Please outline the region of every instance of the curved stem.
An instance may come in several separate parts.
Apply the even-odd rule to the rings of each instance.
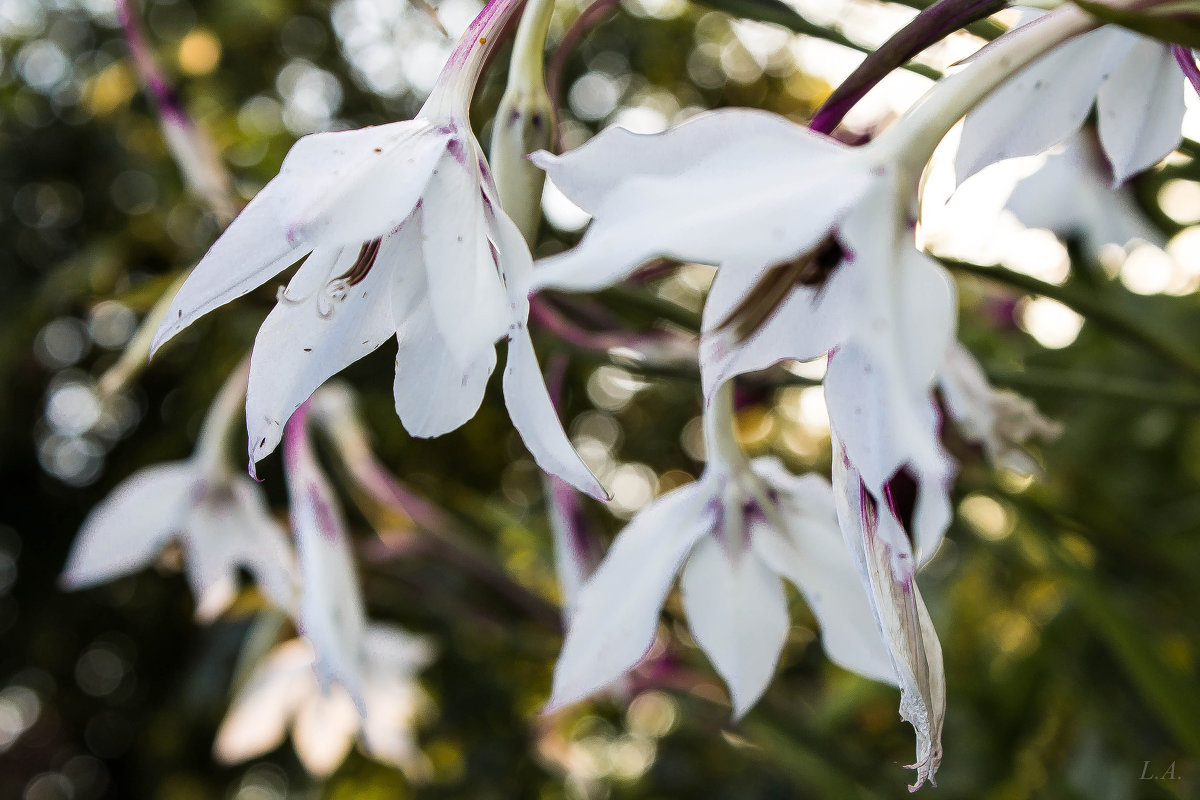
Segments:
[[[906,113],[903,118],[866,146],[877,150],[885,163],[896,163],[916,174],[921,173],[938,145],[952,127],[984,98],[1015,74],[1063,42],[1100,26],[1099,21],[1076,6],[1069,4],[1008,33],[983,48],[964,69],[941,80]]]

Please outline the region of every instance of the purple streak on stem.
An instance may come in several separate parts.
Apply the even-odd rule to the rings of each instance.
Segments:
[[[830,134],[855,104],[886,76],[931,45],[972,22],[985,18],[1007,6],[1006,0],[939,0],[921,12],[860,64],[835,90],[816,113],[809,127],[816,132]]]
[[[373,454],[368,451],[357,453],[355,458],[346,460],[346,464],[356,484],[381,506],[407,517],[428,535],[419,545],[444,561],[452,564],[506,598],[515,606],[554,630],[561,630],[558,610],[549,602],[517,582],[503,569],[495,565],[487,553],[480,551],[459,528],[450,514],[410,489],[393,475]],[[399,547],[373,548],[372,555],[391,557],[412,549],[413,545],[408,539],[400,539]]]
[[[555,153],[562,151],[561,132],[558,116],[562,98],[562,81],[566,60],[579,42],[590,29],[602,21],[617,7],[619,0],[595,0],[592,4],[585,8],[563,36],[551,57],[546,72],[547,89],[555,115]]]
[[[117,0],[118,16],[130,54],[142,84],[151,100],[169,150],[179,169],[188,188],[203,202],[222,224],[228,224],[236,214],[240,203],[233,191],[230,177],[219,157],[217,147],[187,114],[176,89],[154,56],[142,30],[134,0]]]
[[[435,86],[423,108],[421,116],[434,117],[449,115],[466,119],[475,87],[487,61],[497,44],[504,39],[504,34],[513,16],[523,5],[526,0],[490,0],[459,40],[444,66]]]
[[[580,349],[605,352],[617,348],[630,348],[636,350],[646,343],[648,336],[615,332],[596,332],[585,330],[569,320],[541,298],[535,297],[530,299],[530,320],[561,340]]]
[[[1173,45],[1172,51],[1182,71],[1189,81],[1196,92],[1200,95],[1200,68],[1193,53],[1189,48],[1178,45]]]
[[[153,55],[143,33],[135,6],[136,0],[117,0],[118,15],[127,45],[143,85],[153,100],[160,115],[166,120],[178,125],[187,126],[189,122],[175,89]]]

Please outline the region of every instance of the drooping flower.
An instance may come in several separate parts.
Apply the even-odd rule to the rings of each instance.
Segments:
[[[84,589],[151,565],[167,545],[174,541],[181,547],[185,569],[196,603],[196,616],[208,622],[226,610],[237,597],[239,568],[246,568],[269,600],[283,610],[293,610],[295,603],[295,560],[284,529],[272,516],[259,486],[230,467],[225,452],[228,434],[245,390],[246,373],[243,366],[229,378],[206,418],[195,454],[188,460],[145,468],[124,481],[88,515],[76,539],[59,582],[67,589]]]
[[[992,464],[1026,475],[1040,474],[1040,467],[1023,445],[1034,440],[1051,441],[1061,433],[1062,425],[1041,415],[1032,401],[1010,390],[997,390],[990,385],[982,367],[961,343],[955,342],[950,348],[939,375],[939,386],[946,409],[961,433],[968,441],[978,444]]]
[[[530,254],[521,234],[499,205],[495,185],[469,123],[468,104],[484,60],[519,1],[492,0],[462,37],[432,94],[414,120],[351,131],[316,134],[299,139],[274,177],[216,242],[179,291],[155,341],[156,347],[204,314],[256,288],[299,260],[305,259],[258,332],[252,358],[247,410],[251,465],[273,451],[290,416],[326,379],[395,336],[398,343],[395,387],[396,411],[411,434],[431,437],[453,430],[475,415],[496,362],[495,342],[509,338],[504,394],[512,420],[538,464],[598,498],[606,494],[573,451],[549,403],[526,326]]]
[[[556,669],[551,708],[577,701],[616,681],[645,655],[654,640],[661,608],[678,573],[690,630],[730,688],[735,716],[740,717],[756,703],[772,676],[791,623],[780,577],[799,587],[819,623],[826,652],[835,663],[875,679],[894,682],[886,648],[840,535],[829,484],[816,475],[795,478],[773,457],[748,462],[739,450],[730,425],[728,390],[705,415],[709,462],[699,481],[662,496],[638,513],[613,543],[602,563],[579,591]]]
[[[285,435],[284,462],[288,488],[290,517],[298,551],[302,589],[297,620],[298,629],[313,645],[316,656],[317,671],[323,685],[341,684],[365,713],[362,672],[367,619],[343,515],[334,492],[316,459],[308,425],[308,405],[304,403],[291,418]]]
[[[317,676],[317,658],[311,641],[300,637],[280,644],[257,666],[236,696],[219,729],[214,745],[214,753],[223,763],[239,763],[267,753],[281,745],[289,730],[297,755],[307,771],[316,777],[328,777],[344,760],[355,740],[361,738],[362,750],[371,757],[404,770],[411,780],[427,777],[430,766],[416,744],[414,726],[431,707],[431,701],[412,676],[432,661],[433,651],[427,641],[388,625],[370,624],[365,628],[361,702],[370,710],[364,720],[349,693],[341,685],[323,686]]]
[[[1136,239],[1160,247],[1165,245],[1165,236],[1150,221],[1142,210],[1131,187],[1111,188],[1106,177],[1109,170],[1095,138],[1086,131],[1068,138],[1061,152],[1051,153],[1039,169],[1016,183],[1004,206],[1026,227],[1048,229],[1063,237],[1077,239],[1085,252],[1097,259],[1107,244],[1129,247]]]
[[[940,442],[934,384],[955,328],[954,287],[945,270],[914,247],[912,204],[922,156],[905,150],[906,139],[885,136],[854,150],[776,117],[751,111],[725,110],[699,116],[660,136],[640,136],[612,129],[563,157],[536,156],[559,188],[595,218],[579,246],[535,268],[535,286],[583,290],[619,280],[649,258],[662,255],[719,266],[704,309],[700,368],[707,398],[734,376],[789,359],[808,360],[829,354],[825,391],[831,421],[849,468],[835,471],[834,494],[869,497],[874,508],[887,509],[905,495],[904,542],[893,542],[890,573],[859,568],[902,692],[901,712],[918,733],[917,786],[934,775],[940,755],[941,702],[928,688],[941,680],[940,655],[924,652],[937,644],[894,627],[902,597],[888,587],[913,585],[913,572],[936,552],[951,518],[948,490],[953,467]],[[839,504],[839,520],[853,552],[868,551],[875,530]],[[903,666],[913,662],[929,667],[919,680]]]
[[[433,651],[428,641],[391,626],[368,622],[342,512],[332,488],[316,459],[309,431],[309,405],[305,402],[290,419],[283,440],[292,525],[299,555],[301,592],[296,623],[303,638],[282,644],[260,665],[234,703],[218,735],[214,750],[223,761],[240,761],[279,746],[289,725],[298,754],[313,775],[327,775],[341,763],[355,738],[361,733],[365,752],[420,776],[425,764],[413,741],[412,726],[428,702],[411,675],[432,660]]]
[[[957,174],[960,181],[1000,159],[1040,154],[1080,129],[1095,104],[1101,144],[1111,166],[1114,186],[1157,163],[1179,145],[1184,111],[1184,74],[1170,45],[1115,26],[1106,26],[1064,43],[1011,78],[967,115],[957,156]],[[1041,16],[1041,12],[1030,12],[1022,17],[1022,24],[1029,24]]]

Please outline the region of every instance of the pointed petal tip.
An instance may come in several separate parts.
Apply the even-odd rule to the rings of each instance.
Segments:
[[[553,154],[545,150],[538,150],[525,156],[537,166],[543,170],[559,161],[560,157]]]

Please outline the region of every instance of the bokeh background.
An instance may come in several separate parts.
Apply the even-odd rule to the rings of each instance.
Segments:
[[[478,550],[545,606],[481,583],[431,547],[381,547],[362,516],[353,516],[371,614],[433,637],[440,656],[420,677],[437,706],[418,733],[433,775],[421,785],[356,753],[326,782],[309,779],[289,745],[245,765],[218,765],[211,749],[259,604],[252,591],[216,625],[195,625],[191,597],[169,554],[162,565],[97,589],[66,595],[55,582],[85,512],[136,468],[186,456],[211,396],[248,346],[274,295],[271,286],[202,320],[159,356],[133,388],[105,399],[94,388],[158,295],[211,244],[220,227],[183,185],[134,71],[110,0],[0,0],[0,797],[26,800],[360,798],[886,798],[906,796],[912,733],[896,716],[897,692],[839,670],[823,658],[812,617],[793,592],[794,629],[774,684],[744,721],[731,725],[723,687],[690,640],[674,600],[663,619],[673,643],[664,675],[639,681],[632,697],[599,700],[551,717],[540,716],[561,638],[541,478],[512,431],[495,385],[474,421],[439,441],[410,440],[392,414],[388,347],[348,369],[385,460],[408,484],[450,512]],[[976,231],[1010,275],[1003,281],[961,273],[962,336],[998,380],[1026,393],[1066,430],[1039,451],[1046,475],[1034,481],[988,469],[978,451],[947,433],[962,465],[950,538],[921,580],[945,650],[949,700],[939,798],[1200,798],[1200,612],[1200,377],[1183,362],[1200,356],[1199,172],[1194,148],[1134,184],[1137,202],[1160,236],[1154,246],[1097,252],[1076,232],[1027,231],[1009,218]],[[149,41],[194,118],[215,141],[243,199],[272,177],[292,141],[307,132],[405,119],[420,106],[452,44],[425,13],[398,0],[149,0],[141,8]],[[779,7],[731,1],[718,10],[677,0],[625,0],[562,61],[563,141],[570,147],[608,123],[652,132],[701,108],[752,104],[804,119],[860,56],[851,48],[729,15],[780,16]],[[702,466],[696,381],[689,375],[640,374],[599,354],[567,350],[543,334],[538,349],[566,365],[565,413],[573,438],[617,495],[611,512],[587,501],[587,517],[605,539],[654,495],[693,478]],[[793,469],[828,471],[829,448],[820,389],[768,380],[748,385],[739,422],[747,450],[781,456]],[[712,271],[688,265],[603,298],[614,319],[633,332],[693,322]],[[914,13],[906,5],[814,1],[794,5],[815,32],[875,44]],[[907,72],[888,81],[850,121],[864,131],[906,105],[929,83]],[[549,188],[540,253],[570,245],[586,221]],[[507,62],[503,51],[480,88],[476,125],[484,142]],[[462,30],[479,7],[475,0],[443,0],[436,13],[451,34]],[[962,36],[924,55],[925,70],[943,68],[979,42]],[[282,514],[285,487],[275,458],[262,484]],[[552,45],[581,11],[568,0],[556,10]],[[1172,360],[1145,342],[1146,331],[1184,357]],[[1143,780],[1171,769],[1178,780]]]

